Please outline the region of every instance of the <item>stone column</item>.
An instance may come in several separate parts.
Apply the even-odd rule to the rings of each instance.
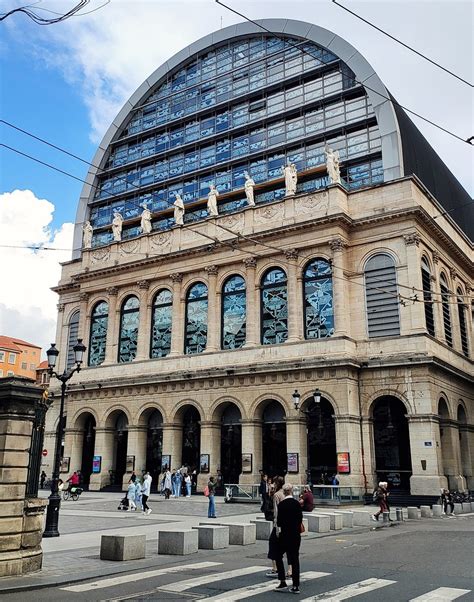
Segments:
[[[101,473],[91,473],[89,490],[93,491],[97,491],[110,484],[110,476],[109,471],[113,471],[115,466],[115,428],[96,428],[94,455],[101,456]]]
[[[139,325],[136,361],[145,360],[149,358],[150,335],[151,325],[151,304],[148,293],[150,282],[147,280],[141,280],[137,282],[139,289]]]
[[[252,454],[252,472],[242,472],[239,479],[239,483],[244,484],[254,484],[260,482],[260,474],[259,472],[262,468],[263,455],[262,452],[262,421],[250,419],[241,421],[242,437],[242,454]]]
[[[344,274],[345,262],[346,255],[345,253],[346,243],[343,239],[338,237],[328,242],[332,252],[332,259],[333,277],[332,281],[333,289],[333,303],[335,336],[349,336],[349,329],[350,309],[348,283]]]
[[[82,469],[82,456],[84,435],[84,431],[82,429],[70,428],[65,429],[64,450],[64,457],[70,457],[70,474],[75,471]]]
[[[466,488],[466,483],[464,478],[461,473],[461,466],[459,434],[457,423],[451,420],[440,420],[440,434],[442,454],[442,463],[444,474],[448,480],[448,488],[455,490],[464,491]]]
[[[217,266],[213,265],[205,268],[208,275],[208,327],[206,351],[217,351],[219,348],[219,336],[220,324],[219,309],[217,302],[217,278],[218,270]]]
[[[174,468],[180,468],[182,464],[182,449],[183,427],[181,423],[163,423],[163,448],[162,455],[171,455],[171,463],[170,470]]]
[[[376,472],[375,452],[374,445],[374,439],[373,418],[365,416],[362,419],[362,434],[364,446],[364,461],[367,483],[367,488],[368,492],[372,492],[375,486],[377,485]]]
[[[474,427],[466,424],[459,424],[459,429],[461,460],[462,473],[466,479],[466,488],[469,490],[474,489]]]
[[[171,274],[171,279],[173,283],[172,312],[172,322],[171,347],[170,356],[182,355],[184,352],[184,302],[181,298],[181,293],[183,274],[178,272]]]
[[[256,269],[257,261],[255,257],[248,257],[243,262],[246,268],[246,341],[243,347],[253,347],[258,345],[259,340],[257,323],[259,322],[257,318],[259,311],[259,305],[257,295],[256,284],[255,280],[256,276]]]
[[[335,416],[336,442],[336,446],[337,452],[350,452],[350,474],[341,473],[337,475],[341,486],[346,486],[364,489],[365,486],[363,473],[362,458],[360,422],[360,417],[353,415],[343,415],[339,416]]]
[[[403,294],[407,296],[413,295],[413,298],[420,300],[409,305],[410,325],[410,334],[426,333],[426,328],[423,299],[423,287],[421,273],[421,254],[419,248],[420,236],[416,233],[404,235],[406,255],[407,271],[407,276],[405,284],[413,286],[415,290],[410,292],[407,288]]]
[[[287,342],[296,342],[302,340],[302,305],[299,301],[299,297],[301,300],[301,294],[298,296],[298,269],[297,260],[298,254],[296,250],[286,251],[285,254],[288,264],[288,337]]]
[[[216,477],[218,466],[220,466],[221,442],[221,423],[216,421],[201,421],[200,436],[200,454],[209,454],[209,473],[199,473],[198,478],[198,491],[202,491],[207,484],[210,475]]]
[[[42,554],[41,543],[43,527],[43,515],[47,500],[36,497],[26,498],[26,486],[28,479],[33,430],[36,409],[41,400],[43,390],[26,379],[12,377],[1,379],[0,384],[0,561],[0,577],[19,575],[41,569],[42,563]]]
[[[58,314],[57,319],[56,332],[55,341],[57,342],[57,346],[61,349],[68,349],[69,330],[68,326],[65,322],[64,314],[65,304],[63,303],[57,303],[57,310]],[[65,370],[67,361],[67,350],[66,353],[61,353],[57,361],[57,371],[61,372]]]
[[[89,321],[87,313],[89,294],[85,292],[81,292],[79,295],[80,304],[79,309],[80,314],[79,315],[78,338],[82,338],[85,345],[89,348]]]
[[[117,309],[117,303],[118,287],[110,287],[107,289],[108,299],[108,325],[106,343],[106,350],[105,359],[102,365],[108,365],[118,363],[117,354],[117,347],[118,345],[117,340],[120,318],[120,309]]]
[[[146,465],[147,437],[147,426],[128,426],[127,455],[135,457],[135,467],[134,469],[137,475],[141,475],[145,469]],[[123,477],[123,488],[125,491],[132,473],[130,472],[126,472]]]
[[[294,415],[286,417],[286,427],[287,453],[298,453],[298,473],[288,473],[286,479],[295,485],[302,485],[307,483],[308,456],[307,435],[307,430],[306,417],[299,412],[293,411]]]
[[[425,414],[408,416],[410,445],[412,468],[412,475],[410,479],[410,494],[415,495],[439,495],[441,488],[447,487],[447,480],[444,474],[441,453],[440,433],[438,425],[438,416]]]
[[[442,308],[442,304],[438,301],[441,301],[438,273],[439,254],[437,252],[433,252],[433,256],[434,270],[431,276],[432,290],[433,308],[435,332],[435,337],[441,341],[445,341],[444,334],[444,326]]]

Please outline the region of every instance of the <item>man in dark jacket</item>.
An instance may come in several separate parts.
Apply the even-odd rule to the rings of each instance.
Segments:
[[[279,546],[279,554],[276,561],[280,583],[275,591],[279,592],[288,590],[285,578],[285,570],[283,562],[283,553],[287,555],[288,564],[292,566],[292,581],[293,587],[290,589],[291,593],[299,594],[300,574],[299,555],[299,551],[301,540],[301,528],[303,517],[301,506],[298,501],[293,498],[293,486],[288,483],[283,486],[284,499],[278,504],[277,526]]]

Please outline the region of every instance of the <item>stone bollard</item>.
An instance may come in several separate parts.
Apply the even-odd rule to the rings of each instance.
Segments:
[[[460,514],[462,514],[463,510],[462,505],[462,503],[454,503],[454,513],[455,515]]]
[[[407,509],[408,515],[408,519],[415,520],[421,519],[420,518],[420,512],[418,508],[416,507],[408,507]]]
[[[307,518],[308,522],[308,528],[310,532],[323,533],[330,532],[330,516],[319,515],[305,514],[305,518]]]
[[[256,540],[268,540],[270,536],[271,532],[273,528],[273,524],[271,521],[259,520],[251,520],[250,522],[256,526]]]
[[[424,518],[431,518],[432,516],[432,514],[430,506],[426,506],[422,505],[420,508],[421,517]]]
[[[383,523],[385,524],[389,524],[390,520],[390,512],[388,511],[384,511],[383,514]]]
[[[353,519],[353,512],[349,511],[335,511],[335,514],[340,514],[343,518],[343,527],[346,528],[351,528],[354,526]]]
[[[198,525],[191,528],[198,530],[198,549],[208,549],[210,550],[227,548],[229,545],[229,529],[227,526],[219,525]]]
[[[252,523],[216,523],[200,522],[201,525],[225,526],[229,528],[229,545],[248,545],[256,543],[256,525]]]
[[[404,520],[403,513],[403,509],[401,508],[396,508],[396,520],[399,522],[403,522]]]
[[[128,535],[124,536],[118,535],[101,535],[100,560],[122,561],[142,559],[145,558],[146,544],[146,535]]]
[[[471,503],[469,502],[463,502],[462,505],[463,513],[470,513],[471,511]]]
[[[186,555],[198,552],[198,531],[191,529],[179,529],[181,530],[167,531],[158,531],[158,554],[181,555]]]
[[[341,530],[343,527],[343,519],[342,515],[334,513],[330,513],[318,512],[317,516],[318,515],[323,516],[328,516],[330,519],[330,529],[333,530]]]
[[[353,522],[354,526],[370,526],[371,524],[371,513],[367,511],[361,510],[354,510],[353,513]]]
[[[443,513],[443,509],[441,505],[436,505],[436,504],[432,506],[432,511],[433,517],[441,517]]]

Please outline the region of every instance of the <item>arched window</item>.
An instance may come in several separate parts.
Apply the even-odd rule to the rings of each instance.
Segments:
[[[76,344],[78,339],[79,323],[80,312],[78,310],[72,314],[69,321],[68,332],[67,363],[67,369],[75,365],[75,359],[73,348]]]
[[[155,295],[152,308],[152,323],[150,349],[150,358],[156,358],[163,357],[169,354],[171,349],[172,312],[172,293],[166,289],[162,289]]]
[[[458,318],[459,316],[460,333],[461,343],[463,354],[467,357],[469,357],[469,348],[467,336],[466,321],[465,313],[466,307],[464,303],[463,295],[462,291],[459,287],[457,290]]]
[[[108,325],[108,303],[101,301],[95,305],[92,311],[91,318],[89,345],[89,366],[101,365],[105,358],[107,329]]]
[[[450,302],[450,294],[446,277],[444,273],[441,273],[440,278],[440,286],[442,309],[444,332],[446,343],[451,347],[453,346],[452,337],[452,333],[451,318],[449,300]]]
[[[207,287],[204,283],[198,282],[189,289],[186,298],[185,340],[185,354],[194,354],[204,352],[207,343],[208,319],[208,291]]]
[[[374,338],[388,336],[396,336],[400,334],[399,308],[396,272],[393,259],[388,254],[376,254],[367,261],[365,270],[366,308],[367,312],[368,334],[369,338]]]
[[[285,342],[288,337],[288,314],[287,291],[287,278],[285,272],[280,269],[275,268],[267,271],[262,279],[261,286],[261,343],[265,345],[276,344]]]
[[[305,339],[320,338],[326,338],[334,335],[334,318],[333,301],[332,278],[332,269],[330,263],[323,259],[315,259],[309,263],[304,271],[304,309]]]
[[[431,271],[429,263],[425,256],[423,257],[421,263],[421,269],[424,305],[425,319],[427,331],[431,336],[435,336],[435,332],[434,317],[432,297],[431,280]]]
[[[118,352],[118,361],[122,363],[126,362],[130,362],[134,360],[136,356],[137,350],[139,320],[139,300],[136,296],[131,296],[126,299],[122,305],[120,319],[119,347]]]
[[[227,279],[223,287],[222,294],[222,328],[221,343],[222,349],[235,349],[240,348],[245,344],[246,336],[246,286],[245,281],[241,276],[235,275]]]

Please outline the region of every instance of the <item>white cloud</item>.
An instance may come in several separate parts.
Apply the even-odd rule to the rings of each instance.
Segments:
[[[38,199],[31,190],[15,190],[0,194],[0,242],[0,265],[2,265],[2,282],[0,302],[0,334],[17,337],[42,346],[43,352],[56,337],[57,295],[49,289],[56,285],[60,277],[60,261],[68,260],[71,254],[73,230],[73,223],[64,223],[59,230],[51,230],[50,225],[53,219],[54,205],[47,200]],[[45,246],[65,250],[57,251],[34,251],[24,246]]]

